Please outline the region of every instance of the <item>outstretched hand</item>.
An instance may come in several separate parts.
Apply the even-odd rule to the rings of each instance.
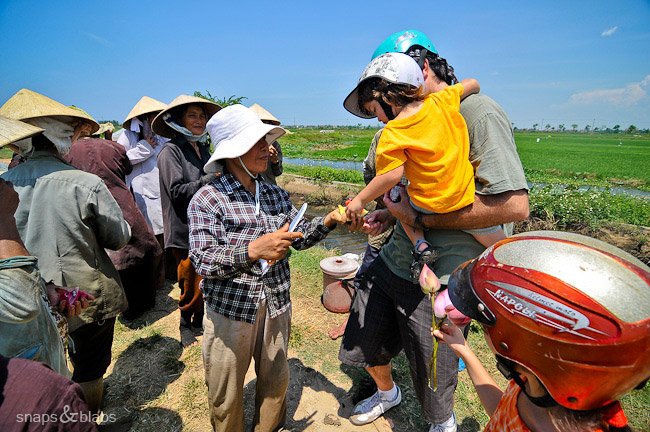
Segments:
[[[373,236],[378,235],[384,232],[395,223],[395,218],[387,209],[379,209],[381,210],[376,210],[365,216],[361,230],[365,233]]]
[[[336,227],[336,224],[344,224],[349,222],[349,221],[344,210],[342,212],[340,208],[336,208],[330,212],[326,215],[323,222],[328,228],[332,229]]]
[[[364,212],[364,206],[362,201],[357,197],[356,197],[346,203],[346,215],[348,220],[354,224],[358,224],[362,223],[363,216]]]

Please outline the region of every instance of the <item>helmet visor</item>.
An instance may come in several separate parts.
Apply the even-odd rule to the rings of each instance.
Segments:
[[[473,286],[471,276],[472,270],[477,260],[472,260],[458,267],[451,275],[448,284],[448,294],[453,305],[463,314],[485,325],[491,326],[495,324],[496,320],[495,316],[481,300],[477,294]]]

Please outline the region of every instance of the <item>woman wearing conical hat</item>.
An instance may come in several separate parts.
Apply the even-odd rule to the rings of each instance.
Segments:
[[[153,131],[157,134],[171,139],[159,154],[157,164],[160,174],[161,201],[162,205],[165,248],[171,251],[176,260],[179,285],[181,292],[179,303],[181,314],[181,326],[201,328],[203,317],[203,299],[199,288],[200,278],[196,273],[188,257],[189,243],[189,233],[187,223],[187,208],[192,197],[201,187],[215,178],[215,174],[206,174],[203,168],[210,156],[207,140],[206,123],[211,116],[222,108],[217,104],[202,98],[181,94],[156,116],[152,124]]]
[[[36,257],[43,279],[61,286],[78,287],[95,296],[95,302],[67,323],[75,349],[68,352],[74,369],[72,379],[81,386],[90,409],[97,412],[103,398],[103,376],[110,364],[115,318],[126,306],[126,300],[118,272],[106,253],[106,249],[117,250],[128,243],[131,233],[130,227],[124,219],[122,211],[103,181],[95,175],[78,170],[66,163],[61,157],[69,151],[75,127],[81,122],[92,123],[92,133],[99,128],[96,122],[85,114],[35,92],[23,88],[10,98],[0,109],[0,114],[44,129],[43,134],[30,138],[34,149],[25,162],[6,172],[0,177],[13,183],[20,200],[15,216],[19,234],[27,249]]]
[[[157,165],[157,157],[169,139],[155,134],[150,127],[156,115],[168,106],[164,103],[144,95],[132,109],[122,124],[124,130],[116,141],[126,149],[127,155],[133,167],[133,171],[127,177],[127,185],[133,192],[138,207],[162,245],[163,229],[163,223],[160,193],[159,171]]]

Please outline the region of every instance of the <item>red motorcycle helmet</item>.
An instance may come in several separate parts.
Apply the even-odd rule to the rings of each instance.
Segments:
[[[496,243],[477,258],[467,262],[455,270],[448,285],[451,302],[459,311],[481,323],[489,338],[488,342],[495,353],[521,365],[533,372],[557,403],[571,410],[591,410],[607,405],[650,378],[650,268],[629,254],[607,243],[577,234],[552,231],[539,231],[520,234]]]

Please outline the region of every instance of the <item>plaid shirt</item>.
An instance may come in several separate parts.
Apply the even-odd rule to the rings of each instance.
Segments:
[[[286,191],[272,184],[260,182],[259,189],[260,213],[255,215],[255,197],[231,174],[225,173],[197,191],[191,201],[188,210],[189,240],[189,255],[197,273],[203,277],[201,288],[208,307],[230,319],[254,323],[261,297],[264,292],[271,317],[276,317],[290,308],[290,275],[289,264],[286,258],[275,262],[263,276],[259,262],[248,259],[248,244],[263,235],[277,230],[296,216],[297,210],[292,204]],[[330,231],[323,223],[323,217],[318,217],[308,222],[303,219],[295,229],[305,236],[291,244],[296,249],[305,249],[324,238]]]

